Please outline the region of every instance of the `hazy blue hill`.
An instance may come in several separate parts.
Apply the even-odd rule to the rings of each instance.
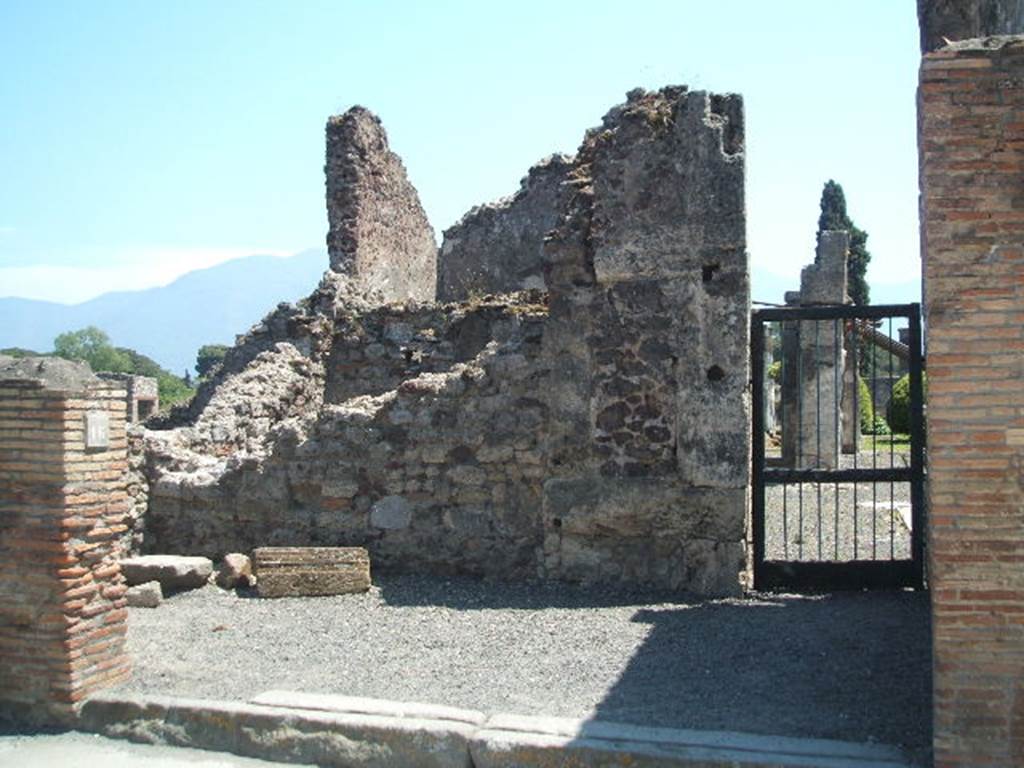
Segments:
[[[196,352],[201,345],[209,343],[233,344],[235,335],[245,332],[281,301],[295,301],[308,295],[317,284],[329,261],[324,250],[309,250],[287,258],[258,255],[232,260],[209,268],[188,273],[167,286],[138,291],[109,293],[78,305],[67,305],[14,298],[0,298],[0,348],[18,346],[45,352],[51,349],[55,335],[94,324],[106,332],[114,345],[132,348],[152,358],[168,370],[179,375],[194,366]]]
[[[109,293],[75,306],[14,298],[0,298],[0,348],[24,347],[42,352],[51,350],[54,337],[63,332],[94,324],[106,332],[115,346],[128,347],[148,356],[176,375],[193,369],[196,352],[201,345],[211,343],[232,344],[236,335],[245,332],[281,301],[295,301],[311,293],[329,263],[324,250],[308,250],[291,257],[250,256],[189,273],[167,286],[142,291]],[[799,288],[799,274],[791,280],[757,269],[752,276],[752,300],[781,304],[785,291]],[[919,301],[919,286],[916,282],[902,286],[872,287],[872,300],[877,303]]]

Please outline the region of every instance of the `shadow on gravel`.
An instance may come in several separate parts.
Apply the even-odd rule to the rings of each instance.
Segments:
[[[488,589],[475,580],[454,577],[410,582],[407,578],[380,579],[381,597],[392,606],[441,606],[462,611],[505,609],[580,608],[638,606],[632,621],[650,625],[648,635],[595,710],[594,720],[689,729],[721,730],[881,743],[902,747],[915,762],[929,765],[931,738],[931,656],[929,595],[925,592],[845,592],[813,596],[754,593],[744,598],[710,601],[673,593],[656,594],[624,588],[599,589],[556,584],[502,585],[500,589]]]
[[[493,610],[506,609],[535,610],[547,608],[565,609],[634,606],[647,606],[659,603],[698,605],[705,598],[676,591],[661,591],[615,586],[589,587],[553,582],[524,583],[483,581],[470,576],[433,577],[422,579],[410,579],[407,574],[395,574],[374,571],[373,580],[383,600],[390,606],[424,606],[443,607],[455,610]]]
[[[690,606],[638,610],[633,620],[651,625],[649,635],[597,708],[593,719],[697,729],[739,731],[882,743],[902,747],[915,763],[930,764],[931,725],[931,672],[930,613],[927,593],[879,592],[802,596],[763,595],[743,600],[716,601]]]

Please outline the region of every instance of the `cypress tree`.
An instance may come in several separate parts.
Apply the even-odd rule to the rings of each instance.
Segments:
[[[818,241],[823,230],[845,230],[849,232],[850,242],[847,264],[848,268],[848,292],[856,305],[866,305],[870,303],[870,291],[866,279],[867,267],[871,257],[866,247],[867,233],[855,225],[847,213],[845,196],[841,185],[830,179],[824,186],[821,197],[817,236]]]

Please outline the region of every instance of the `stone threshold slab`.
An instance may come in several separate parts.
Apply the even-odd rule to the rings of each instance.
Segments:
[[[493,714],[442,706],[333,695],[269,691],[247,703],[106,693],[91,698],[81,709],[80,729],[141,742],[208,749],[285,762],[375,768],[407,766],[483,768],[594,766],[645,768],[870,768],[910,768],[897,748],[828,740],[649,727],[576,719]]]

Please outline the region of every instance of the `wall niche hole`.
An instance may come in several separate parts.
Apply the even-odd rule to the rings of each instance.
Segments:
[[[706,374],[708,381],[713,382],[718,382],[725,378],[725,372],[719,365],[712,365],[709,369],[708,367]]]
[[[552,520],[552,524],[554,528],[561,528],[562,524],[562,520],[559,518],[555,518]]]
[[[720,265],[717,263],[703,264],[702,271],[702,279],[703,283],[708,283],[712,281],[716,272],[720,269]]]

